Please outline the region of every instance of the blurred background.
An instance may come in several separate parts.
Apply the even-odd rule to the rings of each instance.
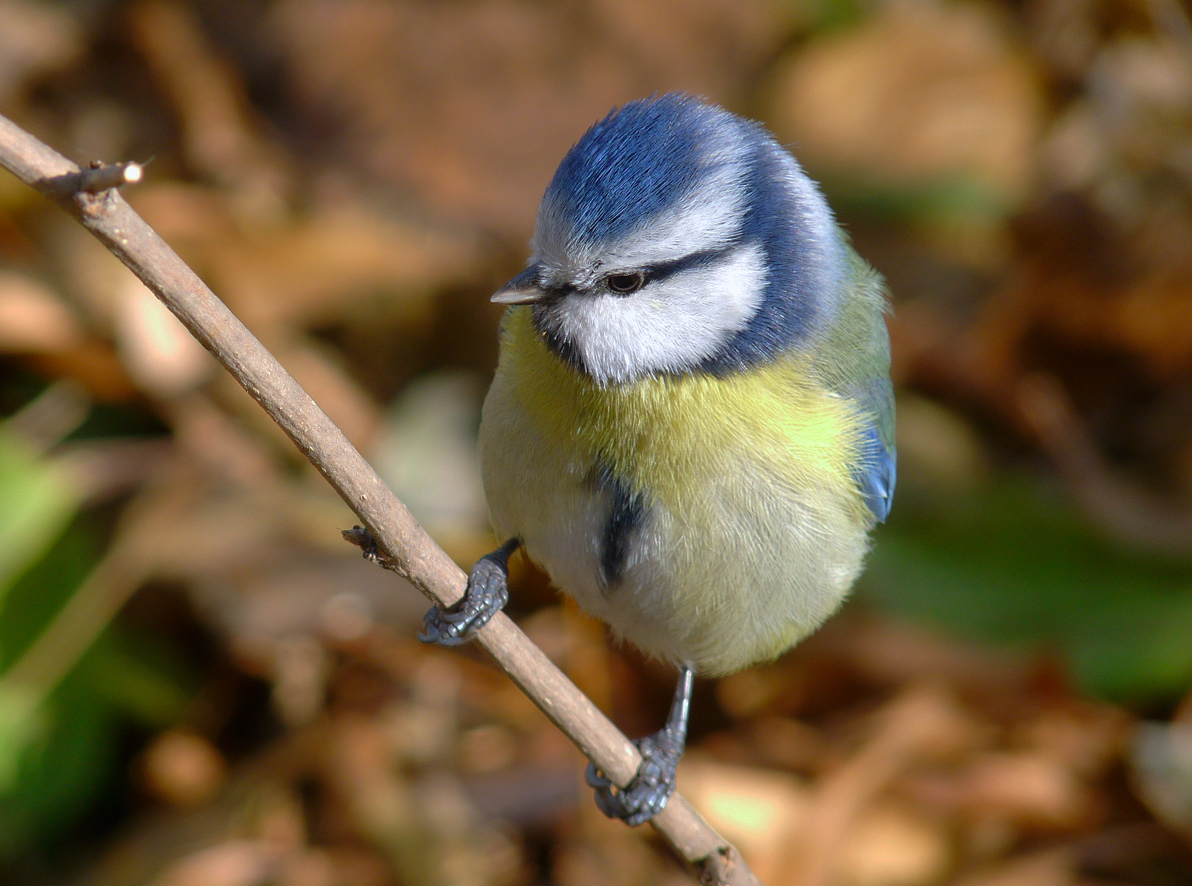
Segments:
[[[151,161],[128,199],[277,355],[463,566],[491,548],[474,456],[479,404],[495,363],[498,310],[486,296],[522,266],[538,199],[564,151],[615,103],[682,88],[766,122],[822,184],[858,248],[890,281],[901,486],[859,589],[837,619],[778,663],[701,684],[679,788],[739,847],[768,886],[1042,886],[1192,883],[1192,21],[1181,0],[453,0],[208,0],[200,3],[0,0],[0,111],[76,161]],[[422,648],[415,639],[425,600],[339,539],[354,518],[263,414],[124,268],[64,214],[4,172],[0,176],[0,883],[189,886],[448,884],[679,884],[693,881],[650,832],[603,820],[581,782],[583,759],[480,654]],[[656,730],[665,716],[674,673],[620,648],[517,557],[511,615],[630,736]]]

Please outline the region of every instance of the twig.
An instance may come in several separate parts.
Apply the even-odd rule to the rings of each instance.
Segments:
[[[278,362],[114,189],[95,194],[79,189],[80,171],[75,165],[6,119],[0,116],[0,165],[65,208],[144,282],[278,424],[357,515],[395,568],[439,607],[452,605],[462,594],[466,577],[417,523],[348,440]],[[623,787],[634,775],[641,759],[633,745],[503,613],[481,630],[477,641],[529,698],[615,783]],[[760,884],[735,849],[709,826],[678,793],[652,822],[682,857],[698,869],[702,882],[712,884]]]
[[[87,168],[79,172],[79,180],[76,190],[97,194],[105,190],[139,182],[143,176],[143,165],[132,161],[104,165],[103,161],[93,161]]]
[[[97,195],[107,190],[139,182],[143,178],[144,170],[143,164],[129,161],[111,164],[96,160],[91,162],[86,168],[72,172],[58,175],[51,180],[47,180],[45,188],[38,188],[48,195],[55,196],[60,202],[65,199],[69,199],[79,192]]]

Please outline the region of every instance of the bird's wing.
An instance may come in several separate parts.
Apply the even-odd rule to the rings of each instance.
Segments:
[[[859,460],[854,470],[854,477],[876,522],[884,522],[889,512],[896,483],[896,450],[892,440],[893,422],[893,397],[888,380],[885,385],[887,392],[886,397],[870,404],[879,413],[870,420],[863,436]]]
[[[854,477],[876,522],[883,522],[889,513],[896,481],[896,452],[894,436],[895,405],[890,375],[890,345],[883,315],[887,304],[883,280],[849,248],[850,266],[848,289],[841,301],[840,308],[820,346],[820,362],[828,388],[855,403],[863,418],[862,440]]]

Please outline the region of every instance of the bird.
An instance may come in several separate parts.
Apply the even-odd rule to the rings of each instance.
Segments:
[[[636,742],[643,761],[629,784],[618,788],[592,764],[585,773],[601,812],[637,826],[666,808],[685,743],[695,674],[717,678],[775,658],[809,635],[839,607],[863,568],[872,528],[888,516],[897,479],[885,282],[853,249],[818,187],[764,126],[687,93],[665,93],[626,103],[590,127],[559,163],[540,203],[526,267],[490,298],[506,308],[500,324],[498,367],[482,408],[478,447],[490,520],[503,545],[474,564],[461,602],[428,612],[421,640],[452,647],[470,639],[508,601],[508,559],[519,548],[544,569],[555,585],[624,640],[679,669],[679,680],[664,728]]]

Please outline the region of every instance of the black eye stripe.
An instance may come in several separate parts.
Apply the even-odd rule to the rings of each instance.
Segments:
[[[648,266],[647,273],[651,279],[660,279],[696,267],[702,267],[716,263],[736,250],[737,244],[720,248],[698,251],[677,259]]]
[[[736,250],[737,243],[722,248],[703,250],[673,260],[651,264],[637,269],[627,270],[606,274],[604,278],[605,283],[615,294],[630,294],[641,289],[645,285],[693,268],[711,265],[721,260]],[[633,289],[619,289],[612,284],[613,279],[639,277],[642,283]]]
[[[568,296],[580,291],[574,284],[567,283],[565,284],[550,284],[542,285],[542,289],[546,294],[546,301],[553,302],[557,302]]]

